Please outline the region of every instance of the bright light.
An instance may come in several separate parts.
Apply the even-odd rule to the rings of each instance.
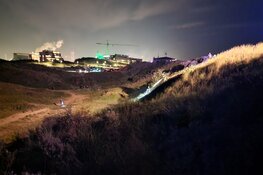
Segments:
[[[104,55],[98,52],[96,54],[96,58],[99,59],[104,59]]]
[[[134,97],[133,101],[139,101],[140,100],[151,93],[151,92],[157,88],[163,80],[163,78],[161,79],[155,83],[152,87],[148,86],[148,87],[145,92],[144,92],[140,94],[135,98]]]

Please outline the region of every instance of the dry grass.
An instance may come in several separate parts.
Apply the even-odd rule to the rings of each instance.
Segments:
[[[84,113],[89,113],[94,114],[101,111],[101,110],[111,106],[119,103],[127,98],[127,94],[123,92],[124,91],[120,88],[112,88],[108,89],[94,91],[86,90],[79,91],[78,93],[85,94],[86,98],[83,99],[82,103],[77,104],[74,109],[75,113],[79,113],[80,112],[86,114]]]
[[[197,89],[201,90],[203,88],[206,93],[212,92],[214,88],[209,82],[212,80],[219,79],[221,75],[225,72],[222,71],[225,70],[229,67],[235,67],[247,65],[252,62],[258,60],[263,57],[263,43],[260,43],[256,45],[244,45],[235,47],[227,51],[223,52],[203,63],[193,66],[187,68],[175,73],[170,76],[170,78],[175,77],[178,75],[182,74],[182,78],[174,84],[174,86],[167,89],[167,93],[166,96],[172,94],[177,97],[181,97],[188,96],[197,92],[192,89]]]
[[[42,89],[29,88],[17,85],[5,83],[1,83],[0,95],[0,101],[2,105],[0,106],[1,110],[0,113],[2,117],[0,128],[0,138],[6,142],[12,141],[13,137],[18,134],[23,135],[27,134],[29,129],[33,129],[40,125],[43,120],[48,117],[53,116],[63,115],[69,111],[73,114],[84,116],[88,114],[94,114],[101,111],[101,110],[116,104],[123,100],[128,96],[124,93],[121,88],[115,88],[100,90],[101,89],[96,90],[58,91],[53,91]],[[61,98],[64,99],[65,103],[67,106],[66,110],[54,105],[54,103],[58,103]],[[13,108],[17,106],[21,107],[18,110]]]
[[[31,110],[36,109],[43,106],[44,105],[50,105],[52,104],[60,98],[69,96],[64,93],[59,91],[53,91],[45,89],[40,89],[30,88],[18,85],[8,83],[4,83],[0,82],[0,118],[3,118],[15,113],[20,112],[24,112],[28,110]]]
[[[112,72],[94,73],[84,74],[76,73],[72,73],[66,72],[59,68],[46,67],[42,65],[35,64],[31,64],[26,62],[2,62],[0,65],[1,73],[0,80],[1,82],[12,83],[30,87],[37,88],[46,88],[54,90],[67,90],[89,88],[93,88],[95,89],[99,87],[102,88],[107,88],[112,87],[117,85],[118,86],[122,84],[126,81],[126,77],[123,73],[119,72]]]
[[[263,54],[263,43],[260,43],[256,45],[244,45],[235,47],[227,51],[223,52],[219,54],[213,58],[201,64],[194,66],[191,67],[182,71],[182,72],[184,76],[184,80],[188,80],[192,79],[191,74],[192,73],[199,70],[204,68],[211,67],[207,72],[203,72],[198,78],[203,79],[208,79],[215,75],[219,72],[221,68],[230,65],[248,64],[256,59],[262,58]]]

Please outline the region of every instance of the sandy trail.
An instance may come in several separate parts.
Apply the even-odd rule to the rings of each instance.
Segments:
[[[44,108],[40,109],[31,111],[29,111],[22,113],[17,113],[5,118],[1,119],[0,120],[0,127],[5,126],[3,125],[8,125],[8,124],[19,120],[31,115],[40,115],[45,113],[49,111],[49,108]]]
[[[69,97],[63,98],[65,106],[67,107],[63,108],[59,105],[60,98],[48,105],[39,105],[37,109],[33,109],[23,112],[16,113],[7,117],[0,119],[0,140],[3,140],[7,142],[11,141],[13,136],[17,135],[17,134],[21,135],[25,135],[31,129],[38,127],[44,119],[50,117],[55,116],[59,116],[66,113],[70,112],[74,114],[78,113],[81,114],[94,114],[103,109],[108,107],[112,105],[118,104],[120,99],[126,95],[121,88],[114,88],[101,91],[77,91],[71,90],[59,91],[69,95]]]
[[[5,118],[1,119],[0,120],[0,138],[5,139],[9,136],[14,134],[17,133],[22,133],[28,131],[28,129],[31,129],[35,127],[45,118],[51,116],[58,115],[64,113],[65,113],[68,108],[67,107],[72,108],[79,103],[83,103],[82,102],[87,96],[85,95],[77,94],[71,91],[62,91],[70,95],[70,97],[63,99],[65,104],[67,108],[62,108],[58,106],[56,107],[51,105],[47,106],[43,106],[37,109],[24,112],[17,113]],[[55,102],[58,103],[60,102]]]

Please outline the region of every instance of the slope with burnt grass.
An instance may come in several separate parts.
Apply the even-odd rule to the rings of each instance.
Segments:
[[[263,44],[237,47],[221,54],[207,62],[181,71],[182,76],[165,88],[153,98],[142,102],[121,104],[108,109],[97,115],[84,117],[67,115],[63,117],[46,119],[42,125],[36,131],[32,131],[27,138],[19,138],[10,145],[1,146],[1,172],[8,172],[12,171],[20,173],[24,172],[50,174],[54,173],[59,174],[187,174],[217,175],[228,174],[263,174],[261,159],[263,155],[263,110],[262,105],[263,95],[262,91],[263,85],[263,61],[262,57],[263,51]]]

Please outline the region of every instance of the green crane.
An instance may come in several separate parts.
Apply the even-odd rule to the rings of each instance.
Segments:
[[[137,47],[137,45],[131,44],[123,44],[109,43],[108,39],[106,43],[96,43],[97,45],[101,45],[106,46],[106,55],[109,55],[109,46],[130,46]],[[97,58],[102,59],[103,55],[99,53],[97,53]]]

